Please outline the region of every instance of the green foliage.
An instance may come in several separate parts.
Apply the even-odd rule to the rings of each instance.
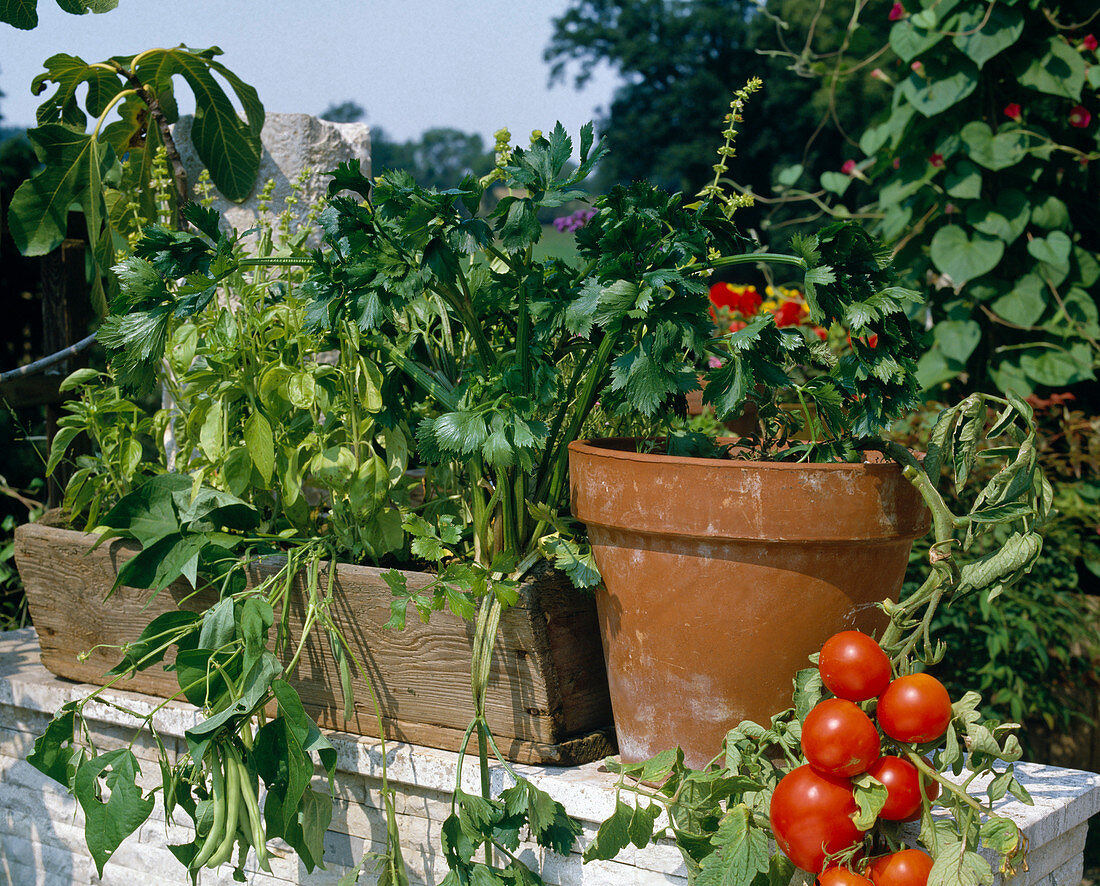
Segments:
[[[649,179],[669,189],[695,193],[711,178],[712,133],[721,126],[733,87],[758,75],[765,80],[765,89],[754,101],[752,134],[725,160],[728,179],[751,191],[761,185],[761,171],[798,167],[798,178],[816,183],[820,174],[840,167],[835,158],[846,149],[846,134],[858,131],[869,114],[886,105],[888,92],[881,82],[865,78],[834,78],[825,74],[861,64],[874,48],[862,35],[853,43],[845,32],[852,11],[844,4],[822,4],[808,0],[772,0],[765,5],[737,0],[574,0],[554,22],[554,33],[544,55],[552,64],[552,83],[573,75],[578,88],[585,84],[599,65],[608,65],[623,78],[599,126],[611,150],[598,175],[609,184]],[[747,228],[788,223],[796,213],[780,205],[743,210]],[[879,43],[885,40],[887,23],[883,17]]]
[[[1030,574],[1017,583],[1003,587],[997,594],[971,592],[939,610],[931,626],[953,652],[937,665],[936,672],[956,698],[968,689],[977,689],[985,700],[982,715],[1062,731],[1072,730],[1086,712],[1086,700],[1092,694],[1095,641],[1090,628],[1094,618],[1086,591],[1100,573],[1100,545],[1096,540],[1096,503],[1100,498],[1100,465],[1095,450],[1095,429],[1084,414],[1069,407],[1070,398],[1059,397],[1041,403],[1035,414],[1041,421],[1034,458],[1052,478],[1050,514],[1042,530],[1044,539],[1041,551],[1033,559]],[[1010,524],[995,524],[985,538],[972,546],[971,552],[987,562],[998,558],[1015,532]],[[986,458],[975,463],[975,481],[985,483],[998,473]],[[913,549],[911,573],[928,554],[927,542],[918,542]],[[926,444],[915,427],[905,444],[922,449]],[[903,597],[915,592],[918,583],[910,578],[903,590]],[[967,506],[955,496],[945,498],[954,510]],[[1026,749],[1033,748],[1028,728],[1020,735]]]
[[[186,214],[203,233],[184,233],[153,227],[132,256],[116,267],[123,289],[114,304],[117,310],[101,326],[100,341],[117,351],[107,376],[87,370],[75,373],[64,385],[80,389],[80,399],[69,402],[47,466],[52,469],[82,434],[91,440],[91,454],[75,456],[77,470],[66,488],[65,507],[93,528],[104,510],[130,491],[139,480],[169,468],[188,474],[186,482],[211,484],[259,508],[264,526],[278,531],[293,529],[309,537],[327,535],[346,558],[375,560],[404,547],[398,503],[408,500],[402,484],[410,447],[402,426],[378,423],[383,378],[373,355],[354,350],[359,337],[344,325],[325,337],[308,332],[299,271],[244,267],[250,260],[233,234],[218,232],[216,218],[192,205]],[[162,357],[168,370],[162,381],[171,399],[153,414],[124,386],[147,384]],[[257,250],[269,256],[276,248],[271,227],[264,225]],[[301,254],[308,227],[278,245]],[[321,352],[339,349],[336,361],[318,359]]]
[[[0,20],[22,30],[33,30],[38,23],[37,0],[1,0],[0,5]],[[112,10],[117,6],[118,0],[57,0],[57,4],[63,11],[75,15],[82,15],[88,12],[103,13]]]
[[[120,569],[119,580],[136,587],[161,587],[182,577],[197,589],[213,585],[219,592],[219,603],[201,613],[171,611],[153,620],[137,641],[122,650],[122,659],[105,688],[131,673],[160,664],[171,650],[181,694],[204,711],[205,720],[186,731],[186,754],[170,758],[162,744],[161,772],[166,814],[182,810],[195,822],[195,839],[172,850],[194,872],[230,861],[235,846],[241,846],[234,865],[239,873],[251,848],[261,867],[267,870],[267,840],[278,837],[288,842],[310,870],[322,866],[322,839],[331,817],[331,798],[310,788],[316,757],[332,780],[337,754],[312,721],[286,677],[293,674],[310,630],[321,628],[347,653],[347,643],[328,615],[333,587],[320,580],[320,560],[333,554],[321,541],[292,549],[276,573],[249,588],[244,581],[245,566],[273,551],[275,538],[252,535],[260,515],[244,503],[220,491],[198,486],[179,474],[161,474],[124,497],[104,519],[105,535],[135,538],[143,548]],[[108,703],[100,689],[64,707],[37,741],[27,761],[73,791],[87,818],[86,841],[99,870],[121,842],[145,822],[154,801],[137,787],[137,763],[128,749],[97,753],[84,722],[83,708],[95,699]],[[285,668],[267,646],[286,650],[290,640],[285,614],[291,581],[300,572],[305,572],[305,625]],[[262,809],[257,792],[258,778],[268,787]],[[153,720],[161,704],[143,718],[155,737]],[[271,703],[277,711],[272,719],[262,714]]]
[[[252,190],[260,159],[260,133],[265,115],[255,90],[217,60],[220,48],[193,50],[182,46],[172,49],[155,49],[94,64],[64,53],[52,56],[31,87],[38,95],[56,86],[37,111],[37,126],[27,133],[43,166],[17,189],[8,212],[8,223],[19,250],[26,255],[44,255],[57,247],[67,234],[69,209],[77,204],[85,216],[90,254],[97,272],[92,275],[92,299],[102,314],[105,300],[103,278],[118,252],[117,244],[157,215],[154,155],[171,138],[169,125],[177,120],[175,84],[181,78],[194,94],[196,109],[191,135],[196,152],[209,170],[216,186],[230,199],[241,200]],[[246,114],[241,120],[221,81],[227,82]],[[175,182],[175,196],[181,202],[187,197],[184,183]],[[107,124],[110,112],[117,111],[121,119]],[[89,115],[94,119],[90,132],[87,128]]]
[[[1090,4],[988,6],[976,0],[911,10],[890,29],[890,46],[901,61],[891,71],[897,80],[891,105],[865,129],[860,144],[867,156],[861,173],[872,180],[874,201],[866,210],[879,215],[878,232],[899,244],[899,259],[916,281],[930,279],[931,346],[920,361],[920,381],[927,388],[954,383],[1027,395],[1038,389],[1058,388],[1094,379],[1100,351],[1095,290],[1100,271],[1100,241],[1090,194],[1096,192],[1100,146],[1100,81],[1089,75],[1100,60],[1084,42]]]

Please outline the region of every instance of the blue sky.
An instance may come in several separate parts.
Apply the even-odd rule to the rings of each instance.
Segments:
[[[568,0],[222,0],[121,0],[113,12],[77,17],[61,12],[54,0],[38,0],[40,25],[28,33],[0,23],[0,112],[5,126],[32,124],[39,99],[30,93],[30,83],[48,56],[62,51],[90,62],[160,46],[222,47],[224,64],[257,89],[267,111],[319,113],[331,103],[354,99],[367,110],[367,123],[383,127],[392,138],[408,139],[435,125],[481,133],[491,144],[491,133],[506,124],[518,138],[534,128],[549,129],[559,118],[572,133],[609,103],[617,78],[604,69],[579,93],[569,83],[547,88],[549,68],[541,56],[551,34],[551,18],[565,10]],[[181,110],[188,110],[187,86],[180,86]]]

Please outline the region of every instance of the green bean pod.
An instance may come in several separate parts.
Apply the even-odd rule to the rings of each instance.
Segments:
[[[224,833],[224,826],[227,813],[226,804],[225,778],[223,774],[222,765],[216,745],[212,745],[210,752],[211,770],[212,776],[211,799],[213,806],[214,818],[209,831],[201,847],[189,866],[195,870],[205,864],[220,844]]]
[[[233,750],[233,763],[238,769],[242,802],[247,813],[248,827],[244,829],[249,833],[250,840],[256,851],[258,863],[263,870],[270,872],[270,867],[267,860],[266,835],[264,830],[257,797],[252,788],[251,777],[248,770],[240,756]]]
[[[239,769],[232,764],[231,751],[227,747],[226,755],[225,790],[226,820],[222,839],[216,850],[205,863],[208,868],[216,868],[230,859],[234,843],[236,839],[239,809],[241,804]]]

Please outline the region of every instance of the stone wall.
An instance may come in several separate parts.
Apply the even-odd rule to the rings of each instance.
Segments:
[[[33,629],[0,634],[0,884],[159,886],[190,883],[186,874],[167,848],[168,843],[190,841],[190,829],[181,824],[166,825],[159,802],[151,818],[119,847],[99,879],[84,844],[83,818],[73,798],[23,760],[54,711],[90,688],[56,678],[41,668]],[[671,845],[626,850],[614,861],[582,865],[580,851],[592,839],[599,822],[611,814],[615,801],[614,778],[598,764],[570,768],[516,767],[579,818],[584,830],[576,852],[564,858],[525,843],[518,855],[538,870],[546,883],[559,886],[670,886],[687,883],[686,872],[678,851]],[[385,828],[380,794],[381,750],[377,740],[337,733],[327,733],[338,752],[335,811],[325,842],[326,869],[309,873],[286,847],[271,862],[272,874],[258,872],[251,856],[246,882],[268,886],[333,884],[368,852],[384,848]],[[1016,772],[1036,801],[1032,808],[1007,798],[1001,810],[1021,824],[1029,845],[1028,870],[1010,881],[1008,886],[1080,886],[1082,855],[1089,818],[1100,810],[1100,775],[1020,763]],[[393,743],[387,750],[389,778],[397,793],[396,811],[404,855],[413,884],[438,884],[446,874],[439,833],[451,807],[449,799],[457,774],[457,754]],[[93,703],[85,711],[95,722],[94,737],[101,751],[127,744],[135,735],[133,720],[112,707]],[[199,720],[196,709],[175,702],[164,708],[154,721],[170,752],[183,747],[183,732]],[[142,765],[145,788],[153,786],[156,772],[152,743],[142,735],[132,747]],[[109,697],[142,714],[160,700],[112,689]],[[200,886],[234,883],[229,866],[199,874]],[[477,767],[468,760],[462,777],[465,791],[478,792]],[[510,783],[502,768],[493,770],[494,792]],[[375,884],[369,864],[359,883]],[[319,778],[315,787],[324,791],[327,782]]]

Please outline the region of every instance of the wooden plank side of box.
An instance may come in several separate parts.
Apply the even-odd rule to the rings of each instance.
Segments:
[[[548,570],[522,586],[519,602],[501,617],[485,710],[502,750],[522,762],[573,764],[612,753],[610,706],[593,600],[572,590],[562,576]],[[16,531],[16,558],[41,644],[43,665],[60,676],[88,683],[103,683],[103,675],[122,658],[118,647],[137,638],[146,624],[159,614],[179,607],[200,610],[215,602],[212,592],[196,593],[179,581],[150,600],[149,591],[122,588],[105,600],[120,565],[138,550],[132,543],[116,540],[93,549],[95,535],[30,523]],[[405,631],[385,630],[392,594],[376,568],[338,565],[331,613],[369,675],[379,701],[388,737],[455,750],[473,714],[470,684],[470,654],[473,626],[446,611],[434,614],[429,625],[421,624],[412,611]],[[325,636],[317,631],[308,641],[294,680],[307,709],[323,726],[364,735],[377,735],[378,726],[368,686],[357,672],[353,674],[354,716],[345,722],[338,680]],[[118,687],[168,698],[179,690],[174,674],[156,666],[118,683]],[[292,649],[300,635],[304,606],[301,594],[293,594],[289,623]],[[252,585],[276,570],[278,564],[260,563],[251,568]],[[406,573],[410,589],[429,583],[431,576],[423,573]]]

